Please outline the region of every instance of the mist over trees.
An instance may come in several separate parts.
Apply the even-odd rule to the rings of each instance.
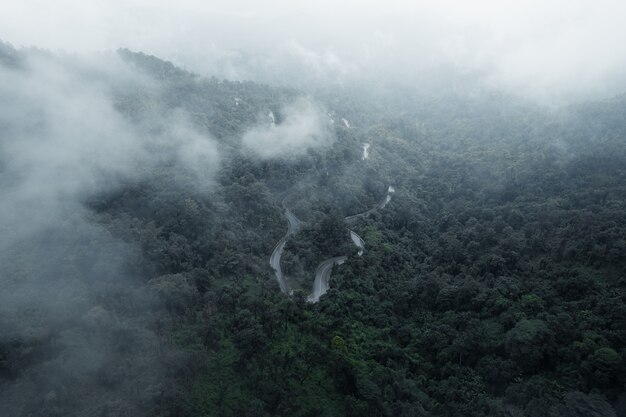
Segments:
[[[294,41],[289,50],[300,58],[296,67],[282,66],[284,59],[260,61],[253,56],[223,61],[245,74],[232,81],[204,76],[147,53],[126,49],[89,55],[0,45],[0,416],[537,416],[626,416],[626,98],[616,81],[602,98],[566,102],[512,93],[510,86],[527,79],[528,73],[501,81],[512,72],[439,66],[418,71],[411,56],[390,61],[416,73],[361,71],[364,61],[348,66],[337,55],[313,53]],[[268,258],[287,229],[286,208],[301,220],[300,230],[286,242],[282,264],[292,294],[282,294]],[[307,302],[317,266],[338,255],[348,259],[333,268],[328,292],[316,303]],[[241,80],[254,66],[270,85]],[[366,250],[360,257],[348,231],[362,236]],[[502,62],[512,65],[524,56],[523,47]],[[393,39],[379,34],[380,42],[393,50]],[[380,206],[391,185],[395,190],[389,203]],[[532,87],[548,86],[551,74]],[[310,72],[297,78],[303,61]]]

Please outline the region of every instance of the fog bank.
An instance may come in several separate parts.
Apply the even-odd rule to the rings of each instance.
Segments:
[[[333,122],[329,115],[325,113],[311,102],[304,99],[301,99],[281,109],[280,120],[276,120],[276,116],[272,111],[260,119],[266,119],[245,133],[242,139],[244,147],[263,159],[276,158],[289,158],[304,155],[309,149],[325,147],[331,144],[334,139],[330,127]]]
[[[194,0],[183,0],[174,4],[163,0],[148,2],[144,0],[110,1],[92,0],[78,3],[66,0],[52,4],[39,0],[5,1],[0,7],[1,36],[11,43],[74,51],[94,51],[126,47],[155,54],[204,74],[235,79],[248,79],[305,87],[328,82],[341,84],[358,80],[371,83],[404,80],[408,84],[428,83],[445,68],[454,68],[454,73],[469,74],[482,85],[502,89],[536,99],[572,99],[615,94],[624,90],[626,60],[625,29],[626,4],[615,0],[569,2],[564,0],[545,2],[535,0],[523,2],[484,0],[469,3],[455,0],[395,1],[386,2],[360,1],[297,3],[280,0],[259,3],[246,0],[201,2]]]
[[[191,185],[203,192],[209,192],[213,175],[220,160],[214,140],[196,132],[181,114],[160,118],[148,112],[142,123],[134,124],[117,110],[114,90],[120,88],[157,89],[150,79],[133,71],[114,55],[89,58],[54,57],[44,53],[23,54],[17,69],[0,66],[0,194],[0,265],[4,266],[0,280],[0,347],[11,346],[11,356],[3,356],[3,372],[9,372],[11,383],[0,386],[0,415],[33,415],[42,409],[69,408],[77,415],[143,415],[161,390],[164,369],[161,364],[169,349],[161,348],[154,330],[155,314],[160,305],[145,286],[147,261],[138,246],[113,236],[85,204],[90,198],[139,182],[165,161],[176,164],[189,173]]]

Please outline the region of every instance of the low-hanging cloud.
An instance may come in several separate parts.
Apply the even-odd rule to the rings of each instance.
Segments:
[[[164,158],[172,158],[183,168],[191,172],[199,184],[210,184],[219,163],[219,153],[214,140],[197,132],[182,114],[175,113],[164,116],[147,112],[140,124],[134,125],[116,110],[109,86],[129,83],[151,89],[150,80],[131,72],[113,55],[97,63],[121,69],[93,75],[94,67],[74,63],[64,64],[44,55],[28,58],[26,70],[0,69],[0,123],[4,128],[0,143],[4,193],[11,197],[3,199],[0,209],[7,223],[37,228],[40,219],[33,213],[28,222],[8,220],[15,216],[22,216],[30,208],[40,213],[42,206],[55,210],[51,205],[84,199],[92,193],[101,192],[117,185],[122,180],[136,180],[146,175]],[[47,210],[42,221],[48,221],[54,214]],[[93,76],[86,78],[86,72]]]
[[[310,149],[326,147],[333,143],[334,137],[330,129],[331,120],[327,114],[309,100],[300,99],[280,110],[280,115],[275,115],[270,110],[259,125],[247,131],[243,136],[242,141],[244,148],[264,159],[273,158],[287,159],[303,155]]]
[[[159,392],[163,370],[157,359],[158,337],[151,329],[151,313],[157,304],[143,284],[145,278],[138,269],[143,255],[138,247],[115,238],[96,218],[84,202],[90,198],[117,189],[126,183],[142,181],[162,164],[173,164],[188,173],[184,183],[208,192],[219,161],[219,153],[213,140],[197,132],[181,113],[164,117],[149,112],[138,122],[131,122],[116,107],[115,90],[137,88],[148,90],[155,88],[150,79],[133,71],[113,54],[94,58],[54,57],[43,53],[22,51],[20,68],[0,67],[0,261],[3,270],[0,276],[0,346],[13,346],[10,352],[37,352],[19,366],[21,359],[10,358],[3,369],[14,369],[11,383],[0,386],[0,414],[4,416],[39,415],[41,409],[53,409],[57,403],[70,404],[76,415],[100,415],[108,409],[127,415],[143,415],[145,408]]]
[[[136,166],[135,159],[142,157],[143,151],[138,140],[107,98],[93,86],[77,80],[51,61],[36,59],[29,63],[29,67],[26,71],[0,70],[0,76],[4,82],[0,86],[0,121],[4,128],[0,144],[2,148],[3,190],[10,198],[4,198],[0,204],[1,217],[15,229],[38,229],[56,215],[61,206],[101,187],[99,183],[130,175]],[[29,220],[21,219],[27,216]]]
[[[442,67],[452,66],[464,73],[470,72],[486,85],[537,98],[604,96],[622,92],[626,85],[626,57],[625,30],[626,4],[618,0],[549,1],[478,0],[471,2],[455,0],[395,0],[384,2],[350,0],[339,2],[327,0],[306,3],[281,0],[254,2],[249,0],[201,2],[197,0],[181,0],[174,5],[164,0],[151,1],[89,0],[76,4],[67,0],[51,3],[38,0],[4,1],[0,6],[0,22],[5,40],[16,44],[86,51],[126,47],[151,53],[174,61],[202,73],[237,79],[246,79],[308,87],[313,83],[340,83],[358,80],[371,83],[401,79],[408,85],[429,84]]]

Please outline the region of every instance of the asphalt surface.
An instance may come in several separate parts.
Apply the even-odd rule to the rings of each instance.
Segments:
[[[323,261],[317,268],[315,272],[315,277],[311,294],[308,296],[307,301],[314,303],[316,303],[322,295],[326,293],[329,288],[329,283],[331,271],[333,266],[342,264],[347,258],[347,256],[339,256],[341,257],[336,257]]]
[[[274,269],[278,283],[282,292],[289,295],[291,291],[288,284],[281,267],[281,259],[287,240],[299,230],[301,221],[288,209],[285,209],[285,214],[288,221],[288,228],[287,232],[276,245],[270,257],[270,266]]]
[[[279,241],[274,248],[270,257],[270,266],[274,269],[278,283],[282,292],[286,294],[292,294],[281,266],[281,259],[287,240],[299,230],[301,222],[285,205],[285,201],[288,197],[284,197],[282,203],[288,223],[288,229],[286,233]],[[313,303],[318,302],[320,297],[328,291],[329,287],[329,282],[333,266],[342,264],[347,260],[347,256],[339,256],[331,258],[320,263],[316,269],[314,281],[311,294],[307,297],[307,301]],[[374,211],[384,208],[391,200],[391,195],[396,190],[389,185],[386,196],[375,206],[367,211],[350,216],[344,217],[347,222],[366,217]],[[365,242],[355,231],[348,229],[353,242],[359,249],[358,256],[362,256],[365,250]],[[369,145],[364,149],[364,153],[368,151]]]

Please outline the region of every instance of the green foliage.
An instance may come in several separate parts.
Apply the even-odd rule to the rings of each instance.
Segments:
[[[153,325],[159,334],[158,351],[178,352],[166,357],[169,365],[153,416],[610,416],[626,382],[624,358],[626,282],[626,152],[623,144],[626,102],[623,97],[607,103],[588,104],[553,113],[506,97],[484,93],[472,98],[442,98],[399,109],[392,103],[356,102],[336,94],[326,105],[353,110],[355,129],[336,129],[337,141],[328,151],[312,151],[297,160],[259,161],[240,152],[238,138],[268,107],[276,111],[297,92],[252,84],[203,79],[152,57],[120,50],[120,55],[156,78],[163,89],[158,93],[127,91],[117,94],[116,104],[130,120],[141,120],[149,102],[160,115],[178,108],[192,119],[194,126],[215,136],[228,155],[210,195],[200,192],[165,163],[148,178],[87,202],[96,220],[114,236],[141,249],[130,266],[160,302]],[[289,298],[280,293],[268,263],[269,253],[287,229],[280,202],[288,193],[287,205],[306,222],[285,250],[285,268],[304,290]],[[33,361],[46,361],[35,349],[53,339],[52,332],[33,332],[32,339],[0,343],[0,377],[8,381]],[[351,254],[346,263],[333,269],[330,292],[316,305],[304,302],[316,265],[326,257]],[[388,206],[350,224],[366,241],[367,253],[355,257],[343,217],[365,211],[379,203],[390,183],[397,189]],[[73,277],[86,269],[80,265],[81,244],[77,243],[61,255],[67,260],[63,273]],[[17,249],[14,264],[3,267],[16,277],[27,275],[30,261]],[[370,160],[360,160],[361,143],[372,143]]]

